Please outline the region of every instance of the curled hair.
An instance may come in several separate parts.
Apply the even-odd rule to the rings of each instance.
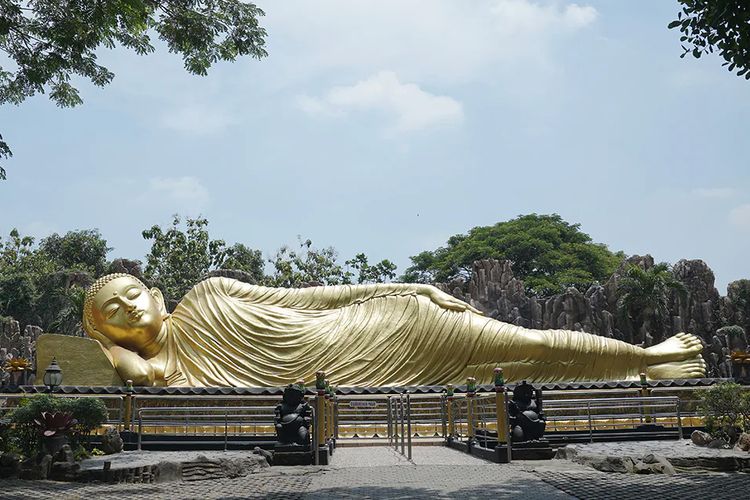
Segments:
[[[94,329],[93,306],[93,300],[96,295],[106,284],[115,279],[123,277],[129,277],[136,281],[144,290],[148,290],[144,283],[134,276],[124,273],[113,273],[101,277],[94,282],[86,291],[83,310],[83,325],[88,334],[89,332]]]

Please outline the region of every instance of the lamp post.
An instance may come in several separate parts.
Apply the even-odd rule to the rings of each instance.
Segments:
[[[49,393],[53,392],[55,388],[61,385],[63,377],[62,371],[60,367],[57,362],[55,357],[53,357],[52,361],[45,371],[43,379],[45,385],[46,385]]]

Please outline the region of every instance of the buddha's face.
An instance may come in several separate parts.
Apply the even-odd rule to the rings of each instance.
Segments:
[[[95,329],[116,344],[125,347],[137,349],[153,342],[160,331],[166,314],[160,292],[155,289],[151,291],[145,289],[136,279],[129,277],[119,277],[105,284],[93,298],[92,313]]]

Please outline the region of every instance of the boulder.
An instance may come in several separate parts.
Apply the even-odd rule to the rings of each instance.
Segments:
[[[15,478],[19,477],[21,470],[21,463],[19,455],[12,453],[2,453],[0,456],[0,478]]]
[[[578,455],[578,451],[574,448],[569,447],[565,445],[564,447],[558,448],[554,456],[555,459],[565,459],[570,460],[575,459]]]
[[[117,429],[113,427],[108,427],[101,439],[101,444],[99,448],[106,454],[111,454],[120,453],[123,449],[123,441]]]
[[[750,451],[750,434],[746,433],[742,433],[739,438],[734,448],[743,451]]]
[[[665,457],[654,454],[646,454],[635,465],[635,471],[639,473],[658,473],[670,475],[675,474],[676,472],[673,466]]]
[[[691,434],[691,439],[694,444],[698,446],[707,446],[714,439],[708,433],[698,430],[694,430]]]

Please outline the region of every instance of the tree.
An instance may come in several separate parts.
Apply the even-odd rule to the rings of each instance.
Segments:
[[[234,270],[239,270],[249,274],[251,279],[256,283],[263,283],[265,279],[264,267],[265,263],[261,251],[252,249],[240,243],[239,242],[227,249],[227,257],[220,267],[221,269]]]
[[[614,271],[624,257],[623,252],[613,253],[603,244],[594,243],[589,235],[580,230],[580,224],[568,224],[558,214],[546,215],[529,214],[491,226],[475,227],[466,234],[455,235],[448,239],[447,245],[432,251],[424,251],[411,258],[412,263],[400,280],[408,282],[448,282],[457,278],[469,278],[474,261],[487,258],[511,260],[514,275],[523,280],[531,293],[543,295],[557,293],[570,286],[585,289],[593,283],[607,279]]]
[[[147,263],[144,273],[146,279],[161,290],[168,305],[174,304],[209,271],[221,267],[228,255],[224,240],[211,240],[207,229],[208,220],[202,217],[186,219],[186,230],[181,229],[181,217],[174,214],[171,228],[164,230],[157,224],[141,233],[146,240],[153,240],[150,252],[147,256]]]
[[[662,340],[666,326],[663,322],[663,318],[669,317],[669,303],[674,292],[685,298],[686,290],[683,284],[675,278],[670,267],[667,263],[660,263],[645,270],[637,265],[631,265],[626,271],[624,276],[618,282],[618,297],[617,307],[619,315],[635,334],[631,341],[648,345]]]
[[[750,80],[750,3],[746,0],[679,0],[682,6],[677,18],[668,25],[669,29],[680,28],[683,53],[680,57],[690,54],[699,59],[703,54],[712,53],[716,50],[725,61],[724,66],[728,66],[729,71],[736,71],[738,75]]]
[[[58,333],[82,334],[81,321],[85,288],[98,276],[104,273],[106,268],[106,255],[110,249],[97,230],[70,231],[64,235],[55,234],[43,239],[38,247],[34,247],[34,238],[21,236],[15,228],[5,243],[0,242],[0,315],[14,316],[22,325],[34,324]]]
[[[293,249],[286,245],[281,247],[269,261],[273,265],[274,271],[273,275],[268,278],[268,285],[280,287],[300,287],[313,283],[323,285],[334,285],[351,283],[351,273],[345,271],[337,262],[337,251],[332,247],[317,249],[313,247],[310,239],[303,240],[298,235],[298,250]]]
[[[357,271],[357,276],[356,283],[360,284],[367,283],[383,283],[392,280],[396,275],[395,271],[398,267],[387,258],[373,265],[369,264],[367,256],[363,253],[359,253],[352,259],[346,261],[345,264],[349,267]]]
[[[101,87],[113,81],[114,73],[98,63],[99,48],[113,48],[118,44],[141,55],[154,52],[151,37],[156,35],[167,45],[169,52],[181,53],[186,71],[198,75],[205,75],[212,64],[218,61],[233,61],[238,57],[247,55],[259,59],[268,55],[264,47],[266,30],[258,24],[263,11],[253,4],[236,0],[0,0],[0,50],[12,61],[11,70],[0,67],[0,104],[8,103],[17,104],[38,93],[47,93],[58,106],[71,107],[82,103],[78,90],[70,83],[72,78],[84,78]],[[10,158],[11,151],[0,135],[0,158]],[[0,168],[0,178],[5,179],[5,171]]]
[[[95,278],[105,273],[107,265],[107,253],[112,250],[97,229],[90,230],[70,231],[63,236],[54,233],[40,241],[39,251],[45,254],[47,258],[63,269],[73,270],[77,269],[90,272]]]

